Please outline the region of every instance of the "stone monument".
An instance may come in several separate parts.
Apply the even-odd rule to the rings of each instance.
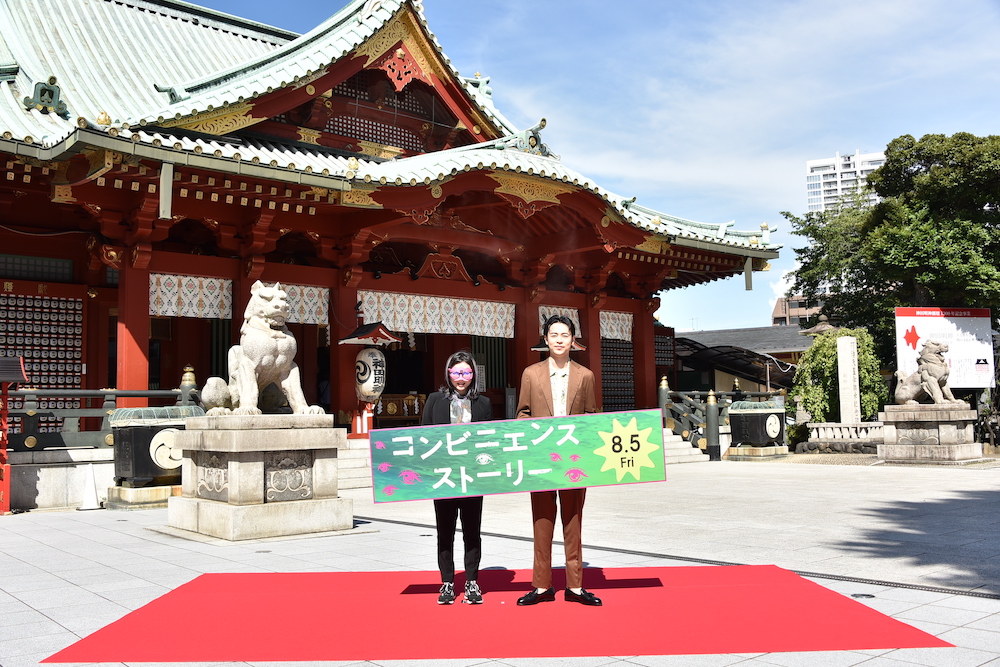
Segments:
[[[840,423],[862,423],[861,408],[858,357],[857,338],[850,336],[841,336],[837,340],[838,380],[839,389]]]
[[[231,540],[237,540],[352,529],[353,523],[352,500],[338,497],[338,449],[347,446],[345,429],[335,427],[334,416],[306,403],[294,360],[297,344],[285,325],[289,312],[286,293],[277,285],[269,288],[259,281],[253,285],[241,332],[240,344],[232,347],[229,354],[229,382],[211,377],[202,393],[207,416],[186,419],[185,430],[177,432],[173,446],[182,451],[182,496],[168,499],[168,525],[176,528]],[[292,414],[264,414],[262,408],[282,409],[286,400]],[[267,401],[268,389],[275,398]]]
[[[884,444],[878,446],[878,457],[886,461],[936,463],[957,463],[982,459],[983,445],[975,441],[974,426],[978,415],[965,401],[955,398],[948,384],[949,368],[944,355],[948,352],[948,345],[935,341],[926,341],[918,358],[918,371],[908,376],[896,371],[897,383],[894,398],[897,405],[886,405],[879,418],[883,423]]]

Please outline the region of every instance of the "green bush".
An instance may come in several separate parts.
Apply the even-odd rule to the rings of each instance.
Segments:
[[[837,352],[837,339],[843,336],[851,336],[857,339],[858,351],[858,364],[862,419],[867,421],[876,419],[878,412],[888,399],[887,387],[879,371],[879,365],[872,336],[864,329],[843,329],[829,331],[816,337],[810,348],[803,353],[798,365],[790,395],[793,399],[790,403],[790,409],[794,410],[794,397],[801,396],[803,409],[810,413],[812,422],[828,422],[840,420],[839,387]]]

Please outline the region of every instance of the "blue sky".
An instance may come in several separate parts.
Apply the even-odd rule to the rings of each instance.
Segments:
[[[446,55],[463,75],[489,75],[496,105],[520,129],[547,118],[544,140],[563,161],[617,194],[637,196],[639,203],[676,216],[711,223],[734,221],[737,229],[757,229],[764,220],[778,229],[771,239],[786,245],[770,272],[754,274],[754,291],[745,292],[743,277],[661,294],[660,322],[681,330],[768,326],[775,296],[784,292],[783,274],[794,267],[792,247],[803,244],[779,212],[805,212],[805,161],[844,153],[880,151],[896,136],[966,131],[979,135],[1000,134],[1000,0],[842,0],[827,3],[774,0],[616,0],[424,0],[425,14]],[[343,6],[340,0],[202,0],[198,4],[298,32],[307,32]]]

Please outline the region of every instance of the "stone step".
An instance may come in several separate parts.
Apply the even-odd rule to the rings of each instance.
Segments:
[[[666,464],[688,463],[706,461],[710,460],[709,454],[702,453],[701,449],[691,448],[691,451],[686,453],[673,455],[667,454],[664,456]]]
[[[664,457],[666,464],[685,463],[707,461],[711,458],[700,449],[695,447],[678,435],[669,430],[664,429],[663,437]]]
[[[370,471],[371,467],[370,463],[362,459],[338,459],[338,468],[341,470],[366,469]]]
[[[338,473],[338,487],[342,489],[372,488],[372,477],[370,443],[369,439],[353,439],[347,438],[345,445],[338,449],[339,468]]]
[[[339,478],[338,483],[338,489],[372,488],[371,477],[370,476],[366,478]]]

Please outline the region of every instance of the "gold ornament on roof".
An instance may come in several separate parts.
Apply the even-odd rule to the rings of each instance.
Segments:
[[[516,196],[528,203],[540,201],[557,204],[561,203],[558,196],[572,192],[576,189],[572,186],[553,183],[543,182],[536,177],[515,175],[508,173],[491,173],[490,178],[498,182],[499,186],[493,191],[498,194],[508,194]]]
[[[405,12],[398,15],[372,37],[358,47],[355,54],[366,57],[364,68],[368,68],[376,60],[388,52],[401,41],[421,70],[425,73],[432,73],[443,81],[450,79],[445,69],[440,65],[435,54],[428,49],[423,39],[416,37],[422,34],[420,28],[415,24],[411,15]],[[429,77],[420,77],[429,85],[433,87],[435,82]]]
[[[245,102],[224,108],[199,113],[176,120],[168,121],[163,123],[164,127],[178,127],[214,135],[223,135],[255,124],[266,119],[262,117],[258,118],[252,115],[254,104]]]
[[[109,114],[105,111],[101,111],[98,115],[96,121],[98,125],[106,126],[111,125],[112,120]]]

